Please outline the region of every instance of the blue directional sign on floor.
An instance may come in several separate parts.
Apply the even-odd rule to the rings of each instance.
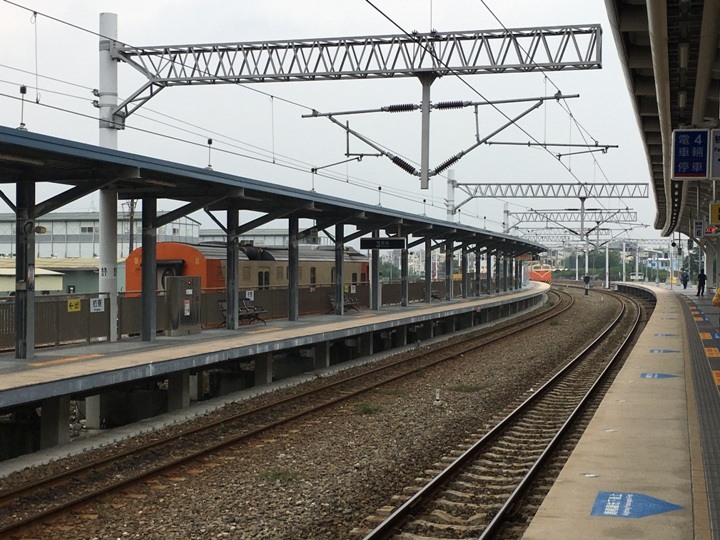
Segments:
[[[592,510],[591,515],[595,516],[625,518],[641,518],[653,515],[674,511],[682,508],[682,506],[639,493],[615,492],[599,492],[596,499]]]
[[[642,373],[640,378],[647,379],[655,379],[672,378],[677,377],[677,375],[662,373]]]
[[[657,349],[652,349],[651,348],[650,353],[657,354],[663,354],[676,353],[681,352],[677,350]]]

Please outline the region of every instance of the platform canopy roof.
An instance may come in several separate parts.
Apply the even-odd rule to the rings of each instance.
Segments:
[[[324,229],[338,223],[357,226],[357,233],[345,233],[346,237],[369,233],[374,230],[384,231],[387,235],[433,239],[436,243],[449,239],[460,244],[475,245],[516,255],[547,251],[544,246],[509,235],[374,205],[360,203],[318,193],[124,152],[4,127],[0,127],[0,183],[33,182],[48,182],[67,185],[68,189],[60,195],[37,203],[35,219],[74,200],[102,188],[111,186],[117,190],[119,199],[141,199],[147,197],[184,202],[182,207],[158,217],[157,226],[198,210],[221,211],[233,208],[258,212],[265,215],[248,224],[241,224],[241,229],[292,216],[315,220],[315,228]],[[6,203],[12,205],[10,198],[0,192]]]
[[[679,0],[675,1],[623,0],[606,0],[607,11],[625,74],[626,82],[632,96],[638,125],[643,137],[656,200],[657,212],[654,226],[666,236],[677,230],[693,237],[692,220],[705,218],[712,196],[712,182],[673,181],[671,168],[672,130],[682,128],[717,128],[720,99],[720,42],[718,38],[720,23],[720,3],[715,0]]]

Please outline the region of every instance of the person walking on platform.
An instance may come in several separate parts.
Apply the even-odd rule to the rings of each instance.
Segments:
[[[698,287],[696,296],[703,296],[705,291],[705,286],[707,278],[706,274],[701,270],[697,277],[698,283]]]
[[[683,269],[681,277],[681,281],[684,289],[687,289],[688,282],[689,280],[689,276],[687,272]]]

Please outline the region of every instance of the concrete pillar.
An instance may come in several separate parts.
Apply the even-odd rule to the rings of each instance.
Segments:
[[[373,355],[373,336],[372,332],[368,332],[360,335],[359,344],[359,353],[360,357]]]
[[[85,411],[86,427],[89,429],[100,429],[103,425],[104,418],[106,417],[106,408],[104,395],[100,394],[100,395],[89,396],[85,398]]]
[[[69,424],[70,422],[69,404],[70,400],[69,396],[59,396],[45,399],[41,401],[41,422],[40,445],[41,449],[49,448],[69,442],[70,436]]]
[[[271,383],[273,379],[273,357],[271,352],[255,355],[255,386],[259,386]]]
[[[207,372],[202,371],[194,374],[190,374],[189,378],[190,396],[190,401],[198,401],[202,400],[205,396],[205,391],[207,383]]]
[[[396,343],[396,347],[401,347],[406,346],[408,341],[407,338],[407,326],[402,326],[397,328],[395,336]]]
[[[344,225],[340,223],[335,225],[335,295],[336,299],[335,314],[338,315],[343,315],[344,311],[344,276],[343,268],[344,256]]]
[[[330,342],[326,341],[325,342],[317,343],[314,347],[314,369],[321,369],[326,368],[330,366]]]
[[[190,376],[189,371],[174,372],[168,376],[168,411],[174,411],[183,409],[189,407],[190,403]]]

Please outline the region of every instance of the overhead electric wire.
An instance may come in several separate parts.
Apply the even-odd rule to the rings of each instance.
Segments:
[[[205,133],[200,134],[141,115],[138,116],[157,123],[192,134],[205,136],[210,132],[270,154],[268,150],[232,138],[173,117],[148,108],[152,112],[205,131]],[[111,39],[97,32],[8,0],[2,0],[6,3],[32,13],[35,17],[42,16],[56,22],[98,37]],[[432,200],[428,203],[426,198],[406,190],[399,190],[393,187],[383,186],[385,193],[396,198],[423,204],[430,207],[443,209],[445,206],[437,206]],[[352,184],[363,189],[375,191],[379,186],[353,176],[354,182],[349,182],[347,178],[333,175],[332,170],[325,173],[316,173],[320,176],[335,181]],[[276,164],[282,167],[301,172],[307,172],[306,169],[286,163],[275,163],[271,160],[257,157],[237,152],[216,148],[220,152],[269,164]],[[204,148],[205,144],[192,141],[146,129],[129,126],[125,127],[137,131]],[[261,91],[244,84],[236,82],[235,85],[304,109],[315,110],[298,102]],[[47,108],[95,120],[97,117],[50,105],[37,103]],[[89,90],[93,88],[64,80],[46,76],[42,76],[43,78]],[[46,90],[50,93],[81,99],[87,99],[80,96],[75,96],[56,91]],[[3,67],[36,76],[36,73],[0,64]],[[284,156],[290,161],[309,164],[288,156]],[[466,211],[465,215],[480,219],[480,216]],[[483,95],[471,87],[483,100],[488,101]],[[0,93],[1,96],[17,99],[17,97]],[[113,40],[124,45],[131,46],[119,40]],[[239,148],[229,143],[224,142],[228,146]],[[387,146],[377,143],[382,147],[390,150]],[[358,182],[367,182],[366,186]],[[496,106],[494,107],[507,118]],[[523,131],[530,136],[525,130],[518,126]],[[468,82],[462,81],[468,86]],[[511,203],[515,206],[523,206]],[[259,151],[255,153],[262,155]],[[500,223],[488,220],[493,223]],[[180,65],[184,65],[181,61]]]

